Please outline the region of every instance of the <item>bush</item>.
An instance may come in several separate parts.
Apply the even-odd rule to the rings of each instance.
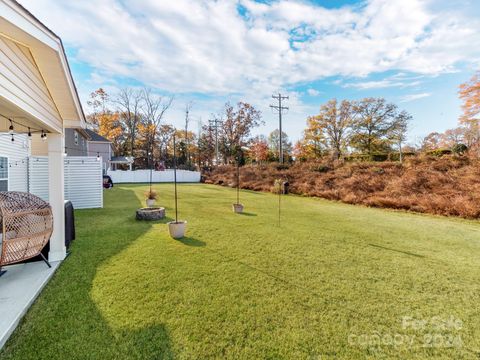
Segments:
[[[437,149],[429,151],[428,150],[427,155],[428,155],[436,157],[441,157],[443,156],[452,154],[452,150],[448,149]]]
[[[462,143],[458,143],[454,145],[451,150],[453,154],[460,155],[465,153],[468,151],[468,147],[464,144]]]
[[[249,165],[241,168],[241,184],[243,188],[258,191],[274,191],[275,180],[282,179],[290,183],[290,192],[294,194],[320,197],[332,200],[339,200],[347,203],[407,210],[427,213],[474,218],[480,218],[480,160],[461,156],[444,156],[426,155],[408,157],[402,166],[397,162],[375,162],[361,161],[333,164],[313,162],[299,162],[289,166],[276,164],[264,165]],[[204,173],[205,182],[223,185],[235,184],[235,175],[236,171],[234,166],[220,166]],[[444,154],[444,151],[436,153]]]
[[[323,173],[327,172],[332,169],[330,167],[330,166],[323,164],[320,165],[311,167],[311,171],[313,171]]]
[[[371,154],[370,159],[372,161],[379,162],[383,162],[388,160],[388,154],[382,154],[378,153],[376,154]]]
[[[277,170],[286,170],[290,168],[290,165],[286,164],[277,164],[276,167]]]

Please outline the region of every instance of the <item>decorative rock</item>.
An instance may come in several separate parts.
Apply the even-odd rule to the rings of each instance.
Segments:
[[[154,221],[163,219],[165,216],[165,208],[161,207],[158,207],[154,208],[141,208],[136,210],[136,219],[139,220]]]

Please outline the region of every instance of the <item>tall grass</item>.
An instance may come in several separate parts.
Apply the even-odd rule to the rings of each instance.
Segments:
[[[408,210],[418,212],[472,218],[480,218],[480,160],[466,157],[444,157],[440,158],[424,156],[407,159],[403,165],[396,162],[370,163],[365,162],[351,163],[316,162],[298,163],[286,168],[275,164],[243,166],[241,170],[241,188],[259,191],[270,191],[276,178],[284,178],[290,182],[290,191],[295,194],[320,197],[352,204],[362,204],[367,206]],[[231,166],[221,166],[204,174],[207,183],[229,186],[235,186],[235,169]]]

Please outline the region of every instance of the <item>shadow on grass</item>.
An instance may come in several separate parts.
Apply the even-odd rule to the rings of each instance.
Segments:
[[[168,332],[163,323],[156,323],[142,327],[135,326],[131,328],[115,327],[107,320],[92,298],[91,291],[96,274],[105,263],[131,245],[140,237],[151,229],[154,224],[165,223],[172,220],[168,218],[152,222],[135,220],[135,211],[141,204],[132,188],[116,187],[104,193],[105,199],[105,209],[75,211],[77,238],[72,244],[72,253],[61,265],[51,280],[0,353],[0,359],[66,359],[70,358],[111,360],[118,359],[174,359],[175,355],[172,349]],[[107,301],[116,302],[115,295],[108,295]],[[125,276],[128,276],[129,269],[125,268]]]
[[[374,244],[367,244],[370,246],[385,250],[387,250],[404,254],[421,258],[425,258],[425,256],[423,255],[418,254],[406,251],[396,249],[378,245]]]
[[[247,212],[243,212],[241,213],[237,213],[240,215],[250,217],[256,217],[257,215],[258,214]]]
[[[135,218],[136,222],[140,223],[151,224],[149,225],[160,224],[167,224],[167,223],[175,220],[175,219],[168,216],[166,216],[162,219],[158,220],[139,220]]]
[[[206,243],[205,242],[194,238],[188,237],[183,237],[185,238],[177,239],[177,240],[185,245],[193,247],[205,247],[206,245]]]

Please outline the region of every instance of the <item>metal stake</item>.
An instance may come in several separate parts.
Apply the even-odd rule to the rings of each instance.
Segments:
[[[175,222],[178,223],[178,209],[177,204],[178,206],[177,197],[177,185],[176,166],[177,168],[176,159],[176,137],[174,132],[173,137],[173,143],[174,167],[174,177],[175,205]]]

